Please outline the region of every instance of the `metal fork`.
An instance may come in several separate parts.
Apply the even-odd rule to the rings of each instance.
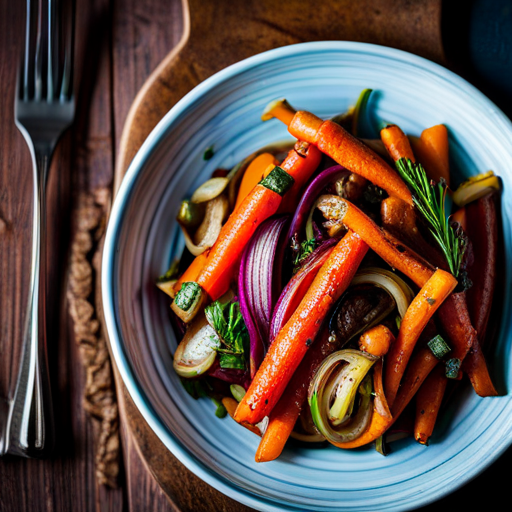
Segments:
[[[23,60],[18,73],[18,86],[15,101],[15,117],[17,126],[25,138],[32,156],[34,175],[34,195],[32,261],[29,296],[20,367],[14,394],[8,405],[8,412],[0,442],[0,454],[8,453],[29,457],[45,457],[52,451],[55,441],[53,412],[47,355],[46,303],[47,299],[46,266],[47,237],[46,222],[46,188],[49,165],[57,143],[61,135],[71,124],[74,118],[75,104],[72,86],[74,42],[74,7],[72,3],[64,3],[57,0],[27,0],[25,46]]]

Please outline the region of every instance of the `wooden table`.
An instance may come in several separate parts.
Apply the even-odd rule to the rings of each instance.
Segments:
[[[69,288],[70,243],[78,229],[77,211],[84,197],[93,196],[101,213],[108,205],[122,130],[132,101],[148,76],[180,40],[183,28],[180,0],[90,0],[78,3],[78,37],[80,61],[77,121],[64,138],[54,159],[49,184],[49,222],[53,229],[50,250],[50,276],[53,310],[51,314],[52,337],[49,344],[58,432],[58,446],[53,458],[45,461],[6,458],[0,461],[0,512],[32,511],[193,511],[248,510],[204,484],[176,461],[162,456],[143,421],[138,417],[122,387],[118,386],[119,397],[124,407],[121,417],[122,463],[117,488],[100,485],[95,473],[96,440],[100,429],[99,422],[91,418],[82,405],[86,380],[73,323],[64,294]],[[0,3],[0,141],[0,396],[6,396],[16,374],[20,350],[15,342],[21,335],[30,261],[32,172],[29,154],[25,142],[13,123],[13,105],[16,65],[22,43],[24,11],[23,1]],[[512,459],[510,449],[486,472],[465,488],[444,499],[434,506],[469,506],[484,492],[489,505],[505,496],[507,472],[503,470]],[[169,492],[169,497],[161,491],[153,472]],[[136,446],[139,439],[147,440],[147,446]]]

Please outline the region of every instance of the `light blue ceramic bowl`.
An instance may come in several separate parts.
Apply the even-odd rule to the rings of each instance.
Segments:
[[[407,132],[418,135],[424,127],[444,122],[449,128],[453,167],[459,174],[472,175],[492,168],[504,180],[503,227],[507,255],[512,251],[510,220],[512,189],[512,125],[499,109],[471,85],[447,70],[424,59],[397,50],[366,44],[342,42],[319,42],[286,47],[264,53],[227,68],[199,85],[176,105],[154,129],[132,163],[116,199],[110,219],[104,250],[102,282],[105,317],[113,354],[127,388],[140,411],[166,447],[193,472],[220,491],[245,504],[260,510],[348,511],[409,510],[427,504],[462,486],[497,458],[512,442],[512,390],[510,270],[499,276],[506,288],[502,318],[492,364],[492,373],[504,397],[481,399],[464,386],[449,412],[444,414],[428,449],[410,440],[395,443],[392,453],[385,458],[372,449],[344,451],[331,447],[316,449],[295,446],[286,449],[278,461],[259,465],[253,461],[259,438],[228,418],[216,419],[211,401],[190,399],[173,371],[171,355],[177,346],[169,319],[169,300],[153,286],[156,278],[167,268],[171,258],[183,248],[175,220],[180,200],[218,167],[229,167],[263,145],[289,138],[286,129],[279,121],[260,122],[261,109],[271,100],[286,96],[294,106],[328,117],[345,110],[365,87],[379,92],[375,113],[382,119],[399,124]],[[216,153],[210,161],[203,160],[203,152],[213,144]]]

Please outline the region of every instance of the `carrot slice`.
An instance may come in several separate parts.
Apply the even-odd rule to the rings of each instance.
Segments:
[[[416,397],[416,410],[414,430],[414,438],[421,444],[427,445],[432,434],[445,392],[448,380],[445,375],[443,366],[437,366],[428,376],[420,387]]]
[[[416,161],[409,140],[402,130],[396,125],[390,125],[380,131],[382,143],[383,142],[389,154],[395,162],[401,158],[407,158],[414,162]]]
[[[386,354],[395,341],[395,337],[388,327],[382,324],[379,324],[364,332],[361,336],[358,344],[360,349],[375,356],[380,357]]]
[[[347,288],[368,249],[368,245],[356,234],[350,231],[337,244],[315,278],[299,306],[273,342],[244,397],[238,406],[235,417],[237,421],[247,421],[253,425],[269,414],[283,393],[292,376],[317,334],[324,319],[334,303]]]
[[[449,273],[438,268],[430,279],[424,285],[409,306],[402,320],[398,336],[386,358],[386,368],[384,376],[385,389],[388,402],[392,407],[403,375],[417,341],[428,322],[441,305],[457,285],[457,280]]]
[[[240,185],[235,206],[236,209],[243,200],[261,180],[265,177],[265,173],[271,165],[274,166],[279,163],[273,154],[269,153],[262,153],[255,158],[250,164],[245,171],[242,179]]]

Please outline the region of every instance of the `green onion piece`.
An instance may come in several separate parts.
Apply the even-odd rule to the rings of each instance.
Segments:
[[[461,364],[461,360],[456,358],[453,358],[446,361],[445,370],[445,374],[447,378],[451,379],[455,379],[458,377],[459,371]]]
[[[282,196],[292,187],[295,181],[293,177],[291,176],[279,166],[277,166],[259,183],[269,189],[277,193]]]
[[[221,401],[214,397],[211,397],[212,402],[215,404],[216,408],[215,415],[219,418],[223,418],[227,415],[227,411],[225,407],[222,403]]]
[[[192,306],[197,299],[200,294],[201,288],[197,283],[193,282],[184,282],[180,290],[177,294],[174,300],[176,306],[184,311],[188,311]]]
[[[179,260],[174,260],[167,271],[157,279],[157,283],[161,283],[170,281],[174,279],[178,276],[179,272]]]
[[[234,398],[239,402],[242,400],[246,392],[244,388],[240,385],[236,384],[231,384],[230,386],[230,390]]]
[[[427,344],[430,349],[434,355],[437,359],[441,359],[451,351],[450,347],[440,335],[436,335],[435,337],[430,340]]]
[[[214,155],[214,146],[212,145],[206,149],[203,155],[203,159],[206,161],[211,159]]]

